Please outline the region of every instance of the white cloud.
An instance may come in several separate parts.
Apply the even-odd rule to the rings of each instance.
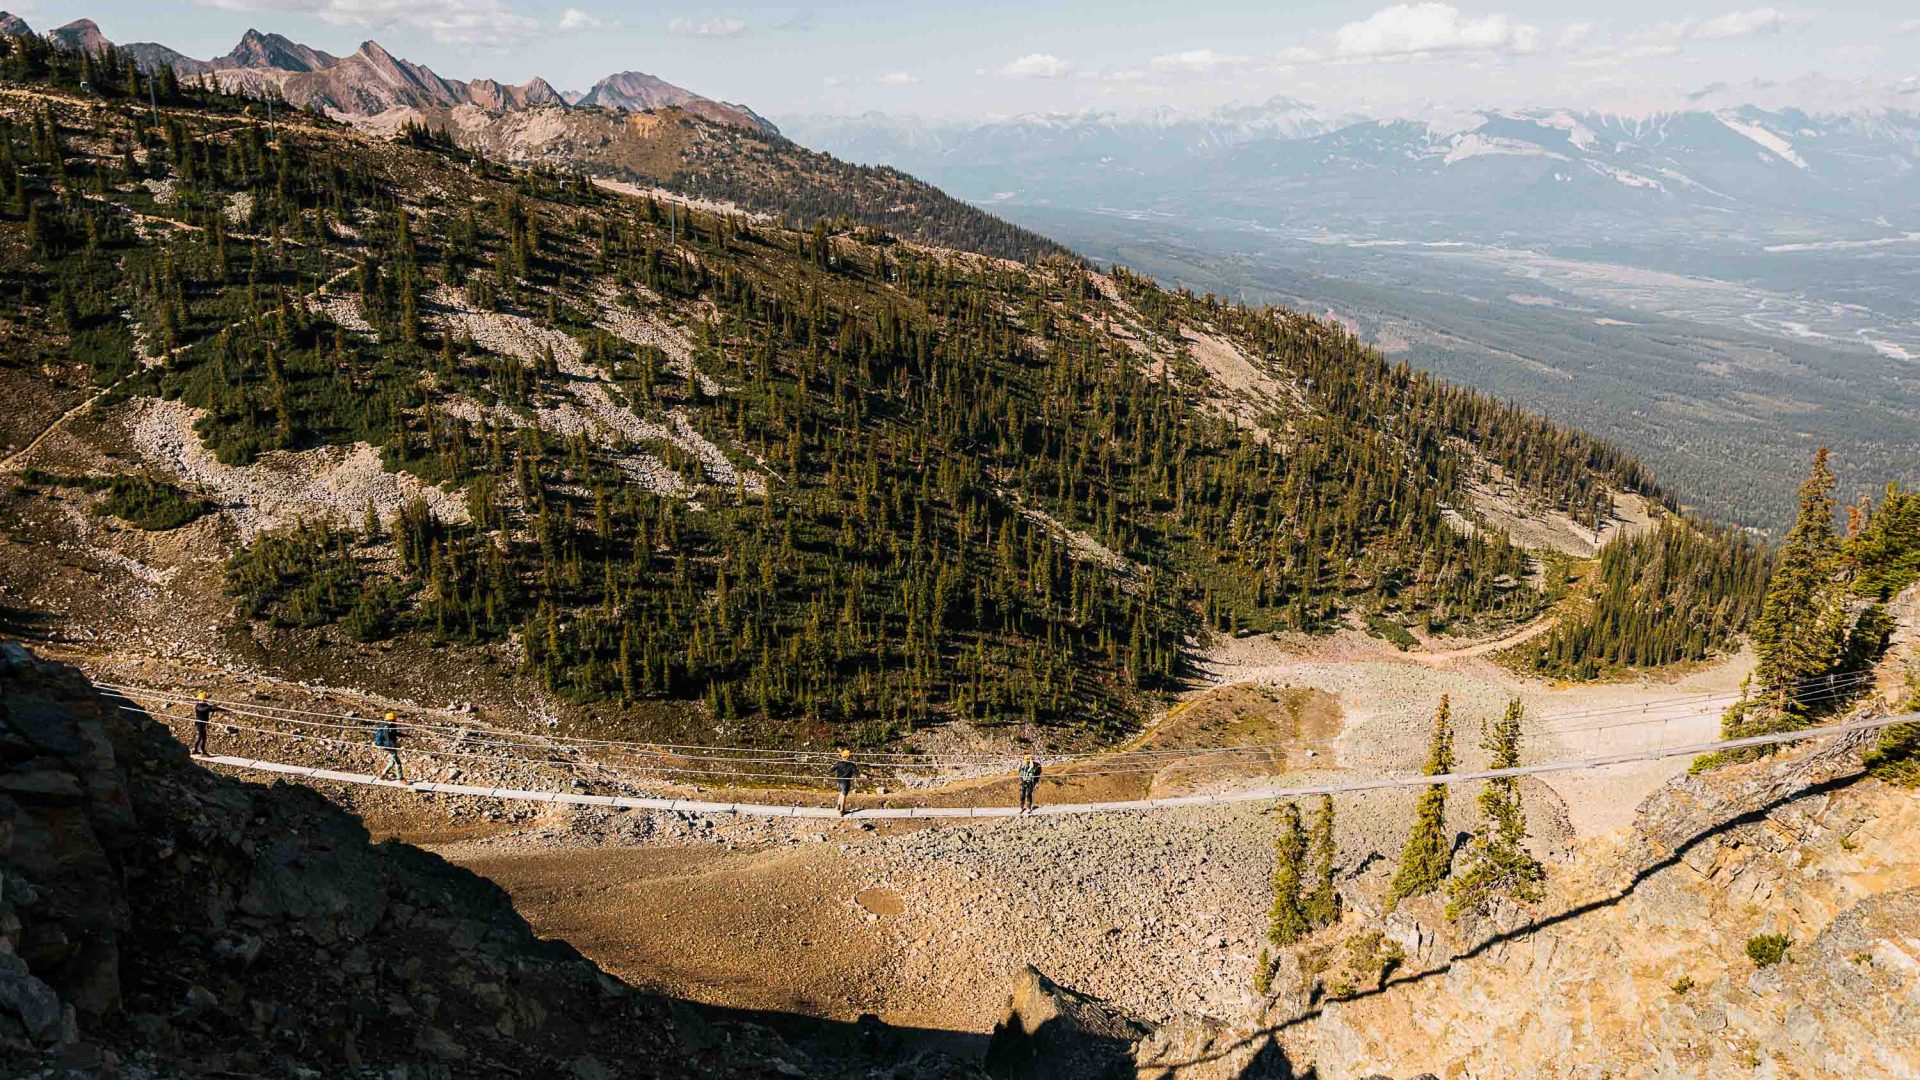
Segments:
[[[873,80],[880,85],[897,86],[917,85],[921,80],[916,75],[903,71],[884,73]]]
[[[1769,7],[1727,13],[1707,19],[1687,18],[1658,24],[1648,33],[1641,35],[1642,40],[1672,43],[1692,41],[1719,42],[1738,40],[1778,33],[1789,26],[1810,21],[1811,16],[1785,12]]]
[[[1703,21],[1693,36],[1701,40],[1731,40],[1778,32],[1791,23],[1801,21],[1804,17],[1792,16],[1773,8],[1762,8],[1745,11],[1732,12]]]
[[[1336,59],[1371,59],[1401,57],[1444,52],[1494,52],[1527,53],[1538,49],[1539,33],[1535,26],[1517,23],[1502,13],[1471,17],[1450,4],[1434,2],[1396,5],[1380,10],[1365,20],[1345,24],[1335,32],[1331,54]]]
[[[1594,31],[1594,25],[1588,22],[1574,22],[1564,27],[1556,38],[1556,45],[1561,48],[1568,48],[1590,38]]]
[[[558,24],[558,29],[564,33],[597,28],[603,25],[603,20],[577,8],[568,7],[563,12]]]
[[[720,39],[728,39],[740,37],[748,31],[748,25],[745,20],[730,16],[722,16],[698,22],[684,17],[676,17],[668,22],[668,32],[673,35]]]
[[[1221,53],[1211,49],[1196,49],[1154,56],[1148,62],[1148,68],[1154,72],[1203,74],[1219,70],[1242,66],[1250,62],[1252,58],[1243,54]]]
[[[1053,79],[1065,77],[1075,69],[1073,64],[1054,55],[1043,53],[1030,53],[1007,63],[998,69],[998,74],[1007,77]]]
[[[1920,33],[1920,18],[1908,19],[1898,24],[1896,28],[1897,32],[1903,34],[1909,34]]]
[[[245,12],[292,13],[316,16],[332,24],[371,27],[400,27],[425,32],[438,43],[460,45],[504,45],[540,29],[538,20],[510,11],[498,0],[199,0],[203,4],[228,11]]]

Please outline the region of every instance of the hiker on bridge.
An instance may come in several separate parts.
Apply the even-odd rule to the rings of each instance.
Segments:
[[[1030,754],[1025,757],[1018,770],[1019,788],[1019,813],[1024,815],[1033,812],[1035,791],[1043,771],[1039,762]]]
[[[194,756],[208,756],[208,747],[207,743],[211,717],[215,712],[222,711],[210,701],[207,692],[199,692],[193,708],[194,736],[189,753]]]
[[[395,712],[389,711],[384,714],[382,722],[376,727],[373,737],[374,746],[385,751],[388,760],[377,778],[385,780],[390,771],[402,784],[408,783],[405,776],[400,753],[401,734],[396,722],[397,718]]]
[[[836,808],[840,816],[845,816],[847,812],[847,803],[854,780],[860,773],[858,765],[852,761],[850,751],[842,749],[840,753],[840,759],[832,766],[832,774],[838,789]]]

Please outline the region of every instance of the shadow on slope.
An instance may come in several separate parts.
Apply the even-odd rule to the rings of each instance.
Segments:
[[[199,768],[164,728],[126,699],[97,692],[79,672],[0,641],[0,923],[14,948],[0,955],[0,1074],[51,1064],[102,1075],[131,1062],[170,1075],[396,1076],[737,1077],[863,1074],[906,1080],[975,1077],[984,1037],[703,1007],[635,990],[606,974],[564,942],[539,940],[496,884],[408,844],[371,842],[362,822],[305,787],[241,783]]]

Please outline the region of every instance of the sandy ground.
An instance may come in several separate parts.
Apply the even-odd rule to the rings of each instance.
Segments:
[[[1346,714],[1345,728],[1335,745],[1343,767],[1385,773],[1408,773],[1420,768],[1431,732],[1431,717],[1441,693],[1450,695],[1461,766],[1471,768],[1485,764],[1478,731],[1517,697],[1530,716],[1523,760],[1531,762],[1716,738],[1726,697],[1735,691],[1752,666],[1746,653],[1697,667],[1688,673],[1593,684],[1553,684],[1516,676],[1486,657],[1515,638],[1431,654],[1403,653],[1363,635],[1343,633],[1328,639],[1269,637],[1224,640],[1207,658],[1206,669],[1215,682],[1314,687],[1334,695]],[[1686,758],[1543,777],[1540,783],[1557,799],[1575,836],[1597,836],[1626,826],[1637,803],[1662,783],[1685,770]]]
[[[865,829],[852,823],[776,823],[744,836],[722,821],[706,835],[655,845],[603,847],[574,833],[514,833],[439,844],[435,851],[503,885],[539,933],[567,940],[623,978],[707,1002],[798,1011],[844,1020],[873,1012],[891,1024],[983,1033],[1000,1017],[1011,976],[1029,961],[1055,976],[1156,1017],[1183,1011],[1228,1015],[1251,1001],[1246,979],[1263,934],[1272,825],[1258,808],[1234,807],[1084,819],[1014,819],[960,826]]]

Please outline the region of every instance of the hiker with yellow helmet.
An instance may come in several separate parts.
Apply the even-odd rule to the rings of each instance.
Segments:
[[[211,716],[220,709],[209,700],[209,695],[204,691],[198,693],[193,709],[195,736],[190,748],[190,754],[194,756],[207,756],[209,752],[207,743]]]
[[[400,731],[395,713],[389,710],[376,728],[373,737],[374,746],[385,751],[388,759],[377,779],[386,779],[390,771],[401,784],[408,783],[404,773],[400,752]]]
[[[836,805],[839,815],[844,816],[847,812],[847,803],[854,780],[859,774],[859,767],[851,759],[851,751],[843,749],[839,754],[839,760],[832,766],[832,773],[838,789],[837,801]]]

